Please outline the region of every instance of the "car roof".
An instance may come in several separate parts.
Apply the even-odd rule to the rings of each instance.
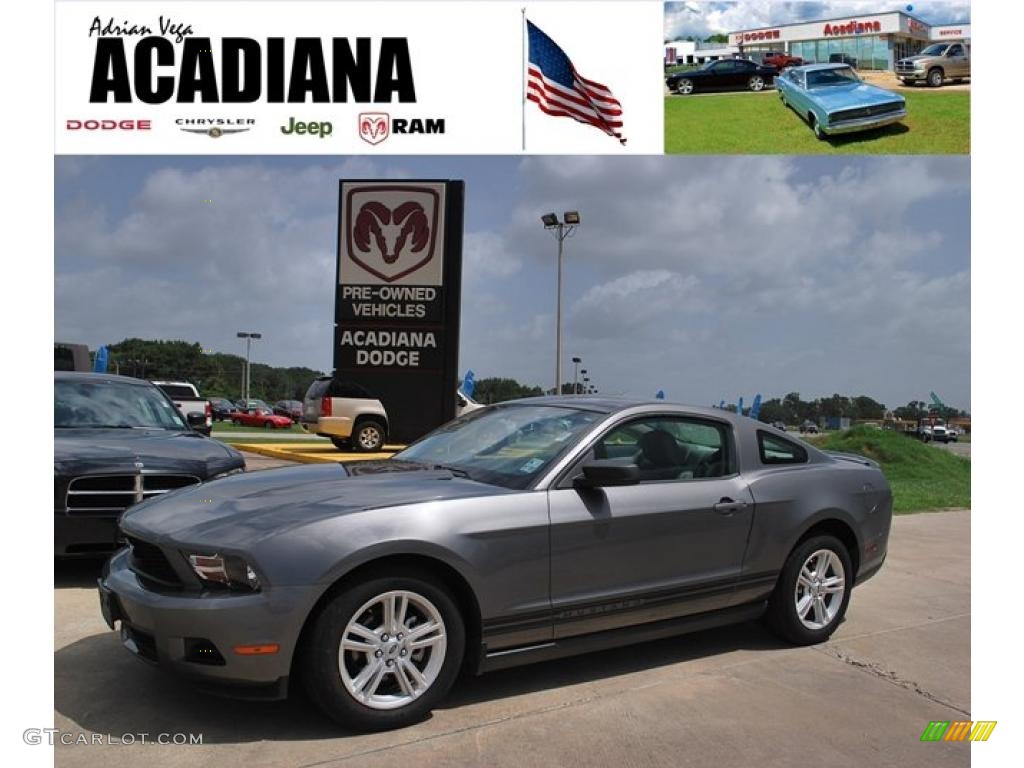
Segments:
[[[807,72],[840,69],[848,69],[852,68],[851,65],[843,63],[834,62],[832,63],[822,63],[803,65],[792,69]]]
[[[665,400],[621,397],[584,395],[580,396],[564,395],[526,398],[503,402],[498,405],[533,405],[565,407],[610,414],[629,410],[635,408],[644,408],[654,410],[663,409],[667,411],[684,410],[688,413],[703,416],[725,419],[729,421],[749,420],[748,416],[741,416],[724,409],[707,406],[697,406]]]
[[[54,380],[73,380],[103,382],[102,381],[149,387],[152,386],[151,382],[133,377],[118,375],[88,372],[54,371]]]

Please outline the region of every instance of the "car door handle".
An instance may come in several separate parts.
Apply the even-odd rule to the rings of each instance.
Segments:
[[[721,499],[721,500],[713,506],[714,510],[720,514],[729,515],[747,508],[747,503],[742,501],[734,501],[726,497]]]

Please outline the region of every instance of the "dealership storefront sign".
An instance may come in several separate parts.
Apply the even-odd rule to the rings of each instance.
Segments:
[[[334,367],[336,379],[358,383],[383,402],[389,417],[390,440],[402,442],[410,441],[454,417],[458,358],[464,182],[460,181],[342,181],[340,185],[338,252],[338,277],[336,286]]]

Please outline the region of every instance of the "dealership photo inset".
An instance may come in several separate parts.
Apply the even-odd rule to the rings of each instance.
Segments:
[[[970,740],[925,744],[942,722],[957,739],[971,715],[971,170],[969,157],[395,157],[59,156],[55,159],[53,726],[87,742],[54,744],[60,768],[217,763],[224,768],[329,763],[520,766],[525,742],[533,764],[674,764],[682,753],[697,764],[745,764],[759,744],[772,743],[779,766],[843,756],[842,765],[875,765],[878,755],[911,767],[963,766]],[[823,731],[808,727],[808,712],[834,712],[839,701],[843,720]],[[120,743],[111,739],[135,733],[179,735],[187,741]]]
[[[860,3],[852,15],[848,3],[738,2],[666,3],[663,54],[665,73],[665,149],[666,153],[819,154],[958,154],[970,152],[971,25],[967,3],[933,2],[919,10],[912,5],[866,12]]]

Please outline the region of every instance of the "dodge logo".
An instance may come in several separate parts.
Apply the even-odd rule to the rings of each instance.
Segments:
[[[439,195],[434,190],[397,184],[358,188],[348,192],[345,203],[346,229],[346,245],[349,258],[367,272],[389,283],[411,274],[428,264],[435,255],[439,209]]]
[[[389,137],[390,131],[390,116],[386,113],[361,113],[359,116],[359,136],[365,141],[373,145],[379,144]]]

